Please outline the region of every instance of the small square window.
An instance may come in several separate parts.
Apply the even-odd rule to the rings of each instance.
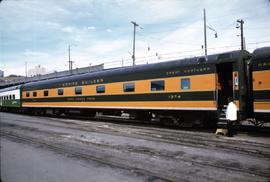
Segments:
[[[30,93],[28,92],[26,92],[26,97],[29,97],[30,95]]]
[[[190,89],[190,78],[184,78],[182,79],[181,80],[181,88],[182,90],[186,90]]]
[[[151,91],[163,91],[165,88],[165,84],[164,80],[159,80],[155,81],[152,81],[151,84]]]
[[[133,83],[125,83],[123,86],[124,93],[125,92],[134,92],[135,90],[135,84]]]
[[[33,92],[33,97],[36,97],[37,96],[37,92]]]
[[[49,91],[48,90],[44,90],[44,96],[48,96],[49,95]]]
[[[60,88],[59,90],[58,88],[58,95],[64,95],[64,89]]]
[[[78,95],[82,94],[82,87],[75,87],[75,94]]]
[[[96,93],[105,93],[105,86],[103,85],[98,85],[100,86],[96,86]]]
[[[12,99],[15,100],[15,95],[12,95]]]

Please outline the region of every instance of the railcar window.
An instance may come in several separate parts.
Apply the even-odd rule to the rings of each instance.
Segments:
[[[49,95],[49,91],[48,90],[44,90],[44,96],[48,96]]]
[[[186,90],[190,89],[190,78],[184,78],[182,79],[181,80],[181,88],[182,90]]]
[[[58,88],[58,95],[63,95],[64,93],[64,89],[60,88],[59,90]]]
[[[161,91],[165,89],[165,84],[164,80],[158,80],[156,81],[151,81],[151,91]]]
[[[124,93],[125,92],[134,92],[135,90],[135,84],[133,83],[125,83],[123,86]]]
[[[82,87],[75,87],[75,94],[77,95],[81,95],[82,93]]]
[[[28,92],[26,92],[26,97],[29,97],[30,95],[30,93]]]
[[[33,97],[36,97],[37,96],[37,92],[33,92]]]
[[[96,86],[96,93],[105,93],[105,85],[98,85],[100,86]]]

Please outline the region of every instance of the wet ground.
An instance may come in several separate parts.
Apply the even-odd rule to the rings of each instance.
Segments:
[[[4,113],[0,113],[1,141],[1,178],[3,182],[21,182],[48,181],[52,182],[65,181],[176,181],[270,181],[270,138],[254,134],[240,133],[233,138],[217,137],[210,132],[177,130],[147,126],[111,123],[106,122],[51,118]]]

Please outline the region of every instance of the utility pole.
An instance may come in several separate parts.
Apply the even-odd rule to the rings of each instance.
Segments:
[[[27,77],[27,61],[25,61],[25,77]]]
[[[244,43],[243,26],[244,22],[242,19],[238,19],[237,22],[238,23],[236,27],[236,28],[240,28],[241,34],[241,55],[238,62],[239,81],[239,106],[240,120],[242,120],[246,118],[247,116],[247,112],[249,105],[248,100],[247,102],[248,96],[248,89],[246,71],[247,62],[244,59],[244,52],[245,48]]]
[[[132,21],[130,22],[134,25],[133,36],[133,53],[132,57],[133,61],[133,66],[135,66],[135,39],[136,31],[136,27],[139,26],[136,22]]]
[[[68,45],[68,55],[69,59],[68,60],[69,66],[69,70],[71,70],[71,65],[70,52],[70,45]]]
[[[133,66],[135,66],[135,43],[136,29],[137,26],[141,28],[142,30],[143,28],[139,26],[136,22],[132,21],[130,22],[134,25],[133,36],[133,53],[132,57],[133,61]]]
[[[216,30],[212,27],[206,24],[206,11],[204,7],[204,46],[202,44],[202,48],[204,47],[204,51],[206,60],[207,60],[207,28],[213,31],[214,33],[215,31],[215,38],[218,38],[218,35]]]
[[[207,40],[206,27],[206,11],[204,7],[204,45],[205,53],[205,57],[207,57]]]
[[[244,42],[243,28],[244,21],[242,19],[238,19],[237,22],[238,23],[240,23],[240,27],[241,35],[240,34],[241,38],[241,50],[244,50],[245,49]],[[239,26],[235,27],[238,28],[239,28]]]
[[[72,69],[74,68],[72,68],[74,61],[71,61],[70,50],[71,52],[71,46],[69,43],[68,48],[68,54],[69,60],[68,61],[69,65],[69,69],[72,75]]]

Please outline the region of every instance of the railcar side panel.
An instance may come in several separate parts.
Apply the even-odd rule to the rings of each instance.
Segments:
[[[252,85],[253,93],[253,98],[254,110],[255,118],[268,122],[270,122],[270,47],[266,47],[257,49],[253,52],[252,63],[252,67],[253,87]]]
[[[96,93],[96,86],[101,84],[89,85],[80,85],[82,88],[82,94],[78,95],[75,94],[75,87],[64,87],[64,95],[60,96],[57,93],[57,88],[29,91],[23,91],[23,107],[79,107],[86,108],[84,107],[93,108],[115,108],[138,109],[145,109],[188,110],[216,110],[215,94],[216,84],[216,76],[213,72],[212,74],[197,75],[193,75],[181,77],[157,78],[149,80],[143,80],[124,82],[109,83],[103,84],[106,89],[105,93]],[[151,91],[151,82],[156,80],[163,80],[165,84],[164,90],[160,91]],[[134,83],[135,87],[134,92],[123,92],[123,85],[126,83]],[[181,79],[189,79],[190,84],[188,88],[181,88]],[[44,90],[48,90],[49,96],[44,96]],[[33,96],[33,92],[36,92],[36,97]],[[30,93],[28,97],[26,96],[26,92]]]
[[[254,110],[255,112],[264,113],[270,113],[270,70],[261,70],[259,71],[253,71],[253,83],[254,101]],[[270,65],[270,61],[268,61],[269,66]]]

